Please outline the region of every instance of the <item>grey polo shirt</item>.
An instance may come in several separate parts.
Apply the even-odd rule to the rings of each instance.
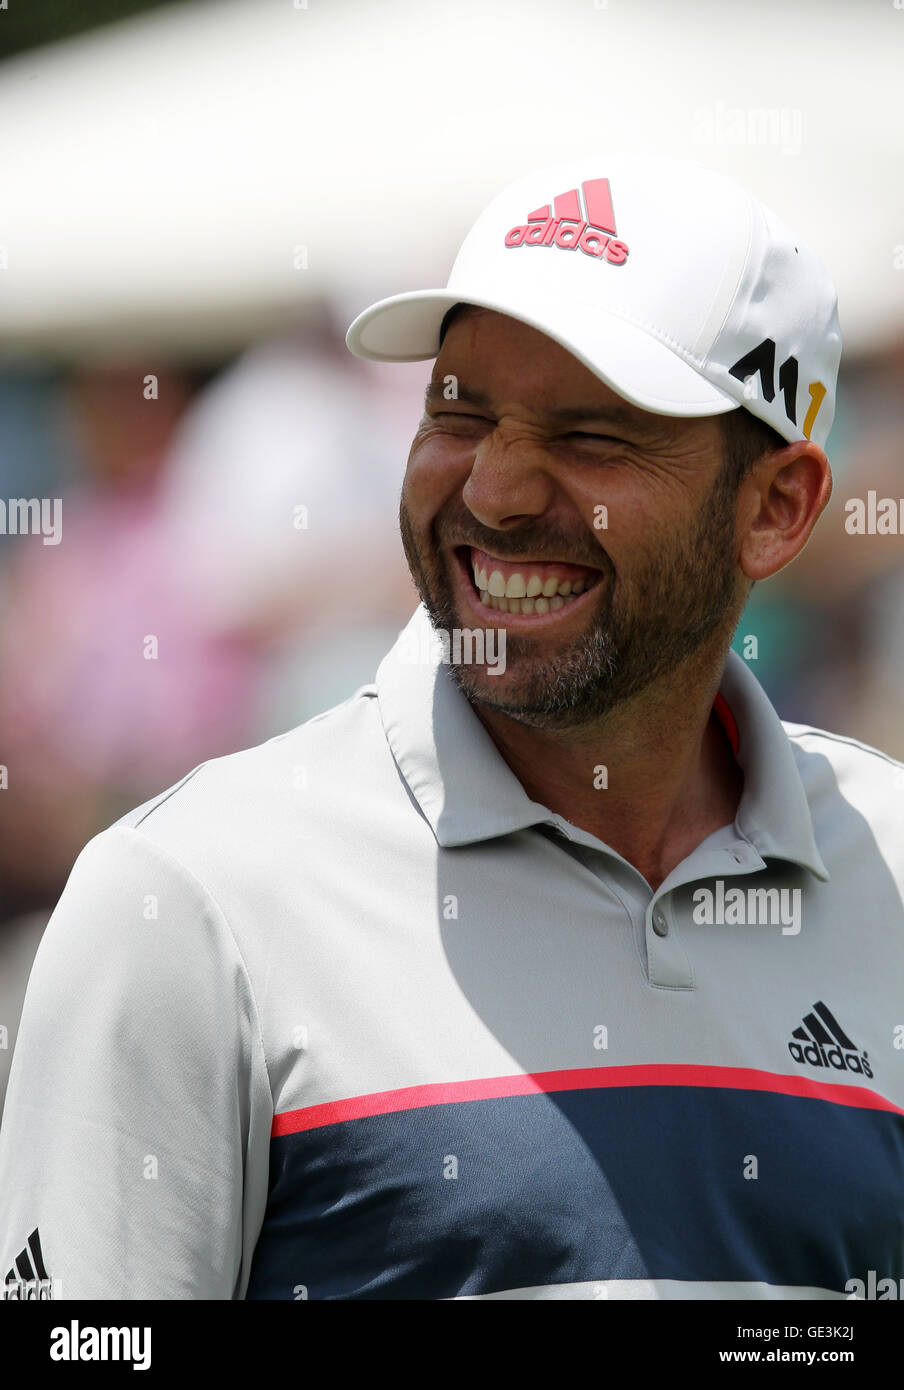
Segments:
[[[92,840],[82,852],[40,944],[26,997],[0,1136],[0,1278],[14,1298],[53,1278],[66,1298],[369,1299],[680,1297],[845,1298],[868,1281],[904,1279],[904,767],[856,741],[781,722],[745,661],[729,652],[719,701],[745,780],[736,822],[707,837],[655,891],[619,853],[528,797],[441,663],[409,660],[429,627],[420,608],[375,678],[338,707],[261,746],[208,762]]]

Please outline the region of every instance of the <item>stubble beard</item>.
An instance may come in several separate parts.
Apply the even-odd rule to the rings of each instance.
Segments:
[[[540,729],[561,730],[593,725],[675,670],[721,630],[728,641],[739,616],[738,576],[735,559],[735,494],[721,473],[701,508],[695,526],[632,573],[630,585],[620,580],[602,547],[596,559],[602,568],[598,597],[586,630],[570,640],[506,631],[506,670],[504,676],[489,676],[482,665],[449,663],[450,676],[472,704],[500,712],[519,722]],[[453,584],[435,529],[447,510],[442,508],[433,522],[429,555],[418,545],[403,489],[400,510],[400,526],[405,553],[414,583],[434,628],[448,632],[467,626],[456,609]],[[543,543],[530,532],[505,532],[506,551],[542,561]],[[492,553],[494,532],[470,519],[469,542]]]

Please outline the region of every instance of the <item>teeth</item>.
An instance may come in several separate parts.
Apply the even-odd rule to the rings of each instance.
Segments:
[[[474,581],[482,603],[498,611],[541,615],[551,611],[557,611],[593,585],[595,581],[588,579],[566,580],[550,577],[544,580],[541,575],[534,573],[526,577],[523,572],[515,572],[506,579],[501,570],[488,571],[472,561]]]

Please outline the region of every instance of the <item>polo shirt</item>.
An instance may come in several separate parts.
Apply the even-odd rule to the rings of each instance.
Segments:
[[[904,1279],[904,767],[854,740],[782,722],[747,664],[729,651],[718,703],[745,778],[736,820],[705,838],[655,890],[617,851],[527,796],[440,659],[411,660],[430,627],[420,607],[370,683],[335,708],[260,746],[210,761],[88,842],[39,945],[25,1000],[0,1137],[0,1278],[20,1297],[38,1260],[65,1298],[299,1299],[845,1298],[848,1280]]]

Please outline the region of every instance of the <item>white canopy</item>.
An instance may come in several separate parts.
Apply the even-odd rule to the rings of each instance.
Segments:
[[[846,349],[898,336],[904,319],[904,238],[904,128],[898,108],[904,13],[892,4],[721,5],[715,0],[637,3],[629,0],[266,0],[209,0],[159,11],[9,60],[0,67],[0,243],[0,348],[84,355],[148,343],[176,351],[240,346],[250,335],[300,315],[307,300],[329,295],[347,321],[371,299],[445,280],[458,243],[478,211],[503,184],[529,169],[580,152],[656,148],[726,169],[746,183],[821,254],[836,279]]]

